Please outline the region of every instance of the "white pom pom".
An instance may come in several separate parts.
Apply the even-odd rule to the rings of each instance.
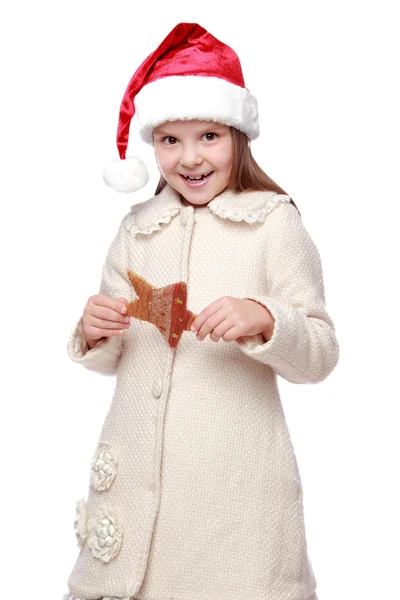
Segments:
[[[105,166],[103,173],[103,179],[107,185],[116,191],[127,193],[136,191],[144,187],[147,183],[149,179],[149,174],[146,167],[140,158],[136,157],[127,157],[124,160],[118,159],[112,161]]]

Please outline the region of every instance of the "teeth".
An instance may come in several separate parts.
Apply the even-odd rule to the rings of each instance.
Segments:
[[[199,181],[203,179],[209,175],[210,175],[211,172],[204,174],[201,177],[197,178],[191,178],[188,176],[183,176],[187,179],[191,181]]]

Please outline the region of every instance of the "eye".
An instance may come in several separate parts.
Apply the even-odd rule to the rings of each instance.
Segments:
[[[178,139],[172,136],[166,136],[161,140],[164,142],[168,145],[174,145],[177,140]],[[173,141],[170,143],[171,142],[166,142],[166,140]]]
[[[212,137],[207,137],[207,141],[213,141],[217,136],[217,134],[213,132],[208,132],[204,134],[203,137],[206,136],[214,136]]]

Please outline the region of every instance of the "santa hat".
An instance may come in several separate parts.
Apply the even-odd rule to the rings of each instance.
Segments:
[[[146,167],[138,157],[126,157],[131,118],[136,114],[141,140],[152,145],[152,128],[168,121],[195,119],[218,122],[234,127],[243,132],[252,140],[259,136],[257,99],[246,89],[239,59],[233,49],[220,41],[196,23],[180,23],[170,32],[157,49],[146,58],[130,80],[121,103],[117,135],[117,145],[120,158],[108,164],[103,173],[104,181],[118,192],[133,192],[145,186],[149,177]]]

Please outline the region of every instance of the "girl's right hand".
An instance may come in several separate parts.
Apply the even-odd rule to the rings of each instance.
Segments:
[[[125,315],[128,302],[125,298],[118,298],[114,299],[102,294],[97,294],[89,298],[84,310],[83,315],[82,328],[83,334],[90,348],[94,347],[100,339],[106,338],[110,336],[115,336],[122,335],[124,330],[130,327],[130,318]]]

